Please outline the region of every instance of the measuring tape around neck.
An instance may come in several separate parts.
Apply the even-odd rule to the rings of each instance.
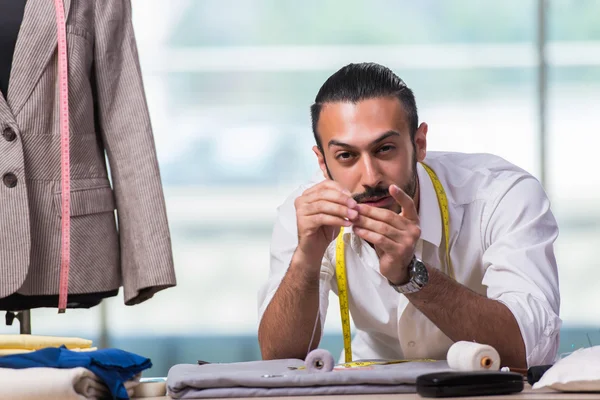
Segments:
[[[351,341],[348,292],[347,278],[346,277],[345,248],[343,237],[344,229],[341,229],[336,241],[336,275],[343,333],[345,361],[347,363],[352,363],[352,358]],[[449,242],[450,234],[450,221],[447,196],[442,185],[434,171],[430,167],[423,163],[421,164],[428,174],[433,184],[437,197],[442,219],[444,241],[445,243],[445,256],[446,260],[444,272],[453,279],[455,278],[450,256],[450,246]]]
[[[450,221],[448,203],[447,197],[444,188],[436,174],[429,166],[422,162],[421,164],[428,174],[431,180],[435,190],[442,219],[444,241],[446,262],[445,265],[445,274],[455,280],[455,276],[450,255]]]
[[[69,141],[70,137],[69,120],[68,77],[68,66],[66,32],[66,21],[63,0],[55,0],[55,5],[58,47],[58,69],[59,103],[60,146],[61,156],[61,253],[58,309],[59,313],[64,313],[67,307],[68,287],[70,260],[70,154]]]

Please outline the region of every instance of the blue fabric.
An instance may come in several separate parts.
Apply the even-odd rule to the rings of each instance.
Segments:
[[[76,352],[68,350],[64,345],[59,348],[46,348],[29,353],[0,357],[0,367],[5,368],[20,369],[38,367],[60,368],[64,369],[82,367],[91,371],[106,384],[114,399],[123,400],[130,399],[123,384],[140,372],[152,366],[151,360],[132,353],[117,349],[104,349],[87,352]]]

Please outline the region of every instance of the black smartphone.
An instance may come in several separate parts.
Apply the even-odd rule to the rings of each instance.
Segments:
[[[417,393],[423,397],[457,397],[491,395],[500,395],[520,392],[524,389],[523,377],[521,374],[510,372],[486,371],[463,372],[453,371],[451,372],[444,372],[427,374],[419,376],[416,381]]]

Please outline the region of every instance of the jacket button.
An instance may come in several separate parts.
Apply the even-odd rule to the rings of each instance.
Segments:
[[[3,182],[6,186],[10,188],[14,188],[17,184],[17,176],[12,173],[8,173],[3,176]]]
[[[5,140],[11,142],[15,140],[17,136],[13,129],[9,127],[8,127],[4,129],[2,134]]]

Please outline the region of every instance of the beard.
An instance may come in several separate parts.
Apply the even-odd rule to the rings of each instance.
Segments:
[[[380,198],[390,196],[389,189],[389,184],[388,186],[366,187],[366,190],[364,192],[352,195],[353,199],[358,203],[361,203],[368,199],[375,198]],[[415,196],[417,187],[417,182],[416,163],[412,170],[409,182],[402,186],[398,186],[405,193],[412,198]]]
[[[352,195],[353,199],[359,204],[368,199],[375,198],[381,198],[390,196],[389,189],[389,185],[387,186],[367,187],[364,192]],[[415,163],[411,172],[409,182],[402,186],[398,185],[398,187],[412,199],[414,199],[416,192],[418,183],[416,167],[416,163]],[[390,209],[398,214],[402,212],[402,207],[395,202],[392,207],[382,207]]]

